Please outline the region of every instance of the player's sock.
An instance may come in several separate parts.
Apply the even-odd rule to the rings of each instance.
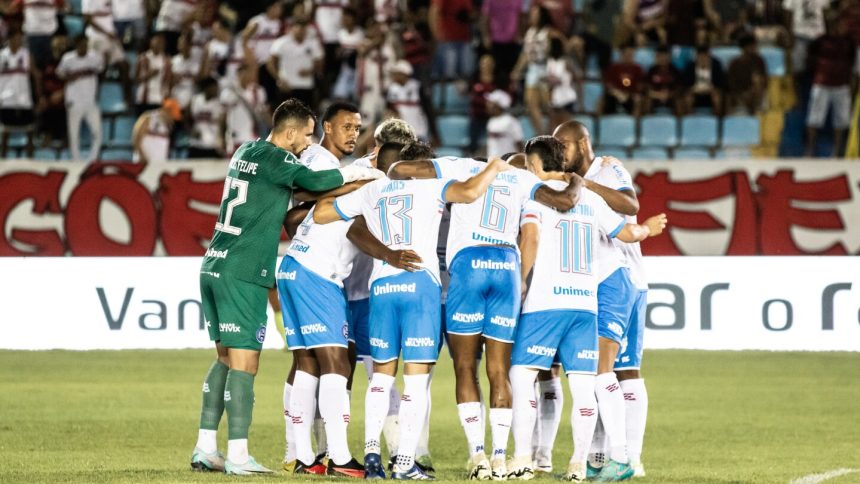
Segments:
[[[608,372],[596,376],[596,394],[599,410],[609,442],[611,459],[621,463],[629,463],[626,448],[626,432],[624,398],[616,376],[614,372]]]
[[[457,404],[458,413],[460,421],[466,436],[469,448],[469,456],[473,455],[477,453],[482,453],[485,451],[484,442],[485,433],[482,421],[484,417],[481,415],[482,409],[480,402],[469,402]]]
[[[400,436],[397,454],[397,466],[404,471],[411,469],[414,463],[415,453],[420,434],[424,424],[427,407],[427,388],[430,374],[416,374],[414,375],[404,375],[404,390],[401,399],[399,418],[400,430]]]
[[[643,445],[648,408],[648,396],[643,378],[620,381],[620,383],[624,396],[626,419],[626,432],[628,451],[630,461],[636,463],[641,462],[641,456]]]
[[[224,394],[224,399],[228,420],[228,460],[236,464],[240,464],[248,461],[247,439],[252,418],[254,399],[253,387],[254,383],[254,375],[240,370],[230,369],[227,375]]]
[[[571,421],[574,449],[570,463],[586,463],[590,447],[592,443],[598,416],[598,411],[595,393],[595,375],[569,374],[568,381],[573,403],[571,413]]]
[[[352,458],[347,441],[347,427],[350,416],[350,410],[348,397],[346,389],[347,378],[337,374],[324,374],[319,381],[319,393],[323,396],[319,401],[319,409],[324,421],[330,459],[337,465],[343,465],[349,462]]]
[[[506,454],[508,438],[510,433],[512,420],[512,409],[508,408],[490,408],[489,417],[491,428],[492,444],[493,448],[492,459],[505,458]]]
[[[207,453],[212,453],[217,451],[216,433],[224,410],[224,391],[229,367],[216,359],[210,367],[203,384],[202,395],[202,404],[197,447]]]
[[[539,433],[539,443],[537,451],[538,455],[548,460],[551,460],[553,448],[561,418],[564,402],[564,394],[560,377],[555,377],[546,381],[539,381],[538,408],[538,422],[536,426],[540,428]]]
[[[604,427],[603,427],[601,415],[598,410],[598,416],[588,456],[589,460],[595,468],[602,466],[605,460],[606,444],[606,436]]]
[[[509,372],[512,390],[513,423],[514,457],[532,456],[532,437],[534,432],[537,406],[534,382],[539,371],[519,366],[513,366]]]
[[[539,403],[539,397],[540,389],[539,382],[535,381],[533,385],[534,399],[536,407],[535,409],[535,422],[531,441],[532,455],[535,458],[540,446],[541,438],[541,427],[540,423],[541,419],[541,407]]]
[[[316,443],[316,455],[326,454],[328,451],[328,444],[325,423],[319,412],[319,407],[318,405],[319,401],[317,401],[317,413],[315,416],[312,426],[312,431],[314,440]]]
[[[283,400],[285,424],[285,436],[286,446],[284,462],[289,462],[295,460],[295,441],[292,420],[289,410],[291,396],[292,386],[289,382],[285,381],[283,396]]]
[[[374,373],[371,380],[368,385],[365,402],[365,454],[370,453],[380,454],[381,450],[380,437],[389,408],[390,400],[389,396],[396,377],[378,373]]]
[[[430,417],[432,406],[432,394],[431,390],[433,374],[435,369],[435,364],[431,369],[427,384],[427,407],[423,425],[416,449],[415,453],[416,457],[426,456],[430,456],[429,445],[429,437]]]
[[[301,371],[296,371],[291,394],[290,409],[294,432],[296,459],[307,465],[314,463],[315,457],[311,441],[311,429],[316,406],[315,402],[319,380],[311,374]]]
[[[401,400],[401,395],[396,385],[392,384],[390,388],[388,411],[383,423],[382,432],[388,449],[389,455],[395,456],[398,452],[400,431],[399,430],[399,412]]]

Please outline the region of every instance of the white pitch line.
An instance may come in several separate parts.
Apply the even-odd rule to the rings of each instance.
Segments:
[[[790,481],[790,484],[817,484],[833,478],[852,473],[860,472],[860,469],[853,469],[841,468],[822,473],[809,475]]]

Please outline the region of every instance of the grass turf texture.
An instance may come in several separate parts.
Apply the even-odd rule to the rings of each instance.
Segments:
[[[646,379],[651,400],[644,455],[647,477],[636,482],[684,483],[733,482],[785,482],[805,475],[840,468],[860,468],[860,387],[857,383],[860,353],[797,353],[650,351],[646,356]],[[215,350],[151,351],[45,352],[0,351],[0,482],[217,482],[239,479],[221,475],[192,473],[188,464],[196,438],[202,381]],[[252,454],[262,463],[279,471],[273,476],[251,478],[268,481],[294,478],[280,470],[284,447],[282,405],[283,379],[289,367],[289,355],[278,351],[266,351],[255,386],[256,404],[250,438]],[[462,480],[465,474],[466,446],[455,408],[451,362],[444,350],[433,383],[431,451],[440,480]],[[364,368],[359,366],[354,390],[350,431],[351,449],[360,460],[363,448]],[[565,411],[554,454],[555,473],[564,472],[571,450],[570,399],[565,382]],[[860,472],[828,480],[832,483],[860,482]],[[218,438],[226,451],[226,414]]]

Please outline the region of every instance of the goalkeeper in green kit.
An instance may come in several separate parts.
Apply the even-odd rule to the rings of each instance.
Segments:
[[[203,311],[210,337],[215,343],[218,357],[208,371],[203,386],[203,399],[198,438],[191,460],[192,468],[244,475],[271,472],[249,455],[247,442],[254,401],[253,386],[267,323],[267,290],[275,285],[275,266],[282,225],[294,187],[314,191],[327,191],[353,181],[384,176],[377,170],[350,165],[344,168],[313,172],[297,162],[298,156],[311,142],[315,120],[312,111],[298,100],[288,99],[274,111],[272,132],[268,139],[246,142],[237,149],[230,161],[214,233],[201,267],[200,284]],[[222,414],[226,408],[228,425],[228,449],[226,461],[217,448],[216,433]]]

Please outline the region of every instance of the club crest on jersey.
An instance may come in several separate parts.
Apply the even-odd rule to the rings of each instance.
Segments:
[[[258,329],[256,333],[256,338],[257,342],[262,344],[264,342],[266,333],[266,327],[264,326]]]

